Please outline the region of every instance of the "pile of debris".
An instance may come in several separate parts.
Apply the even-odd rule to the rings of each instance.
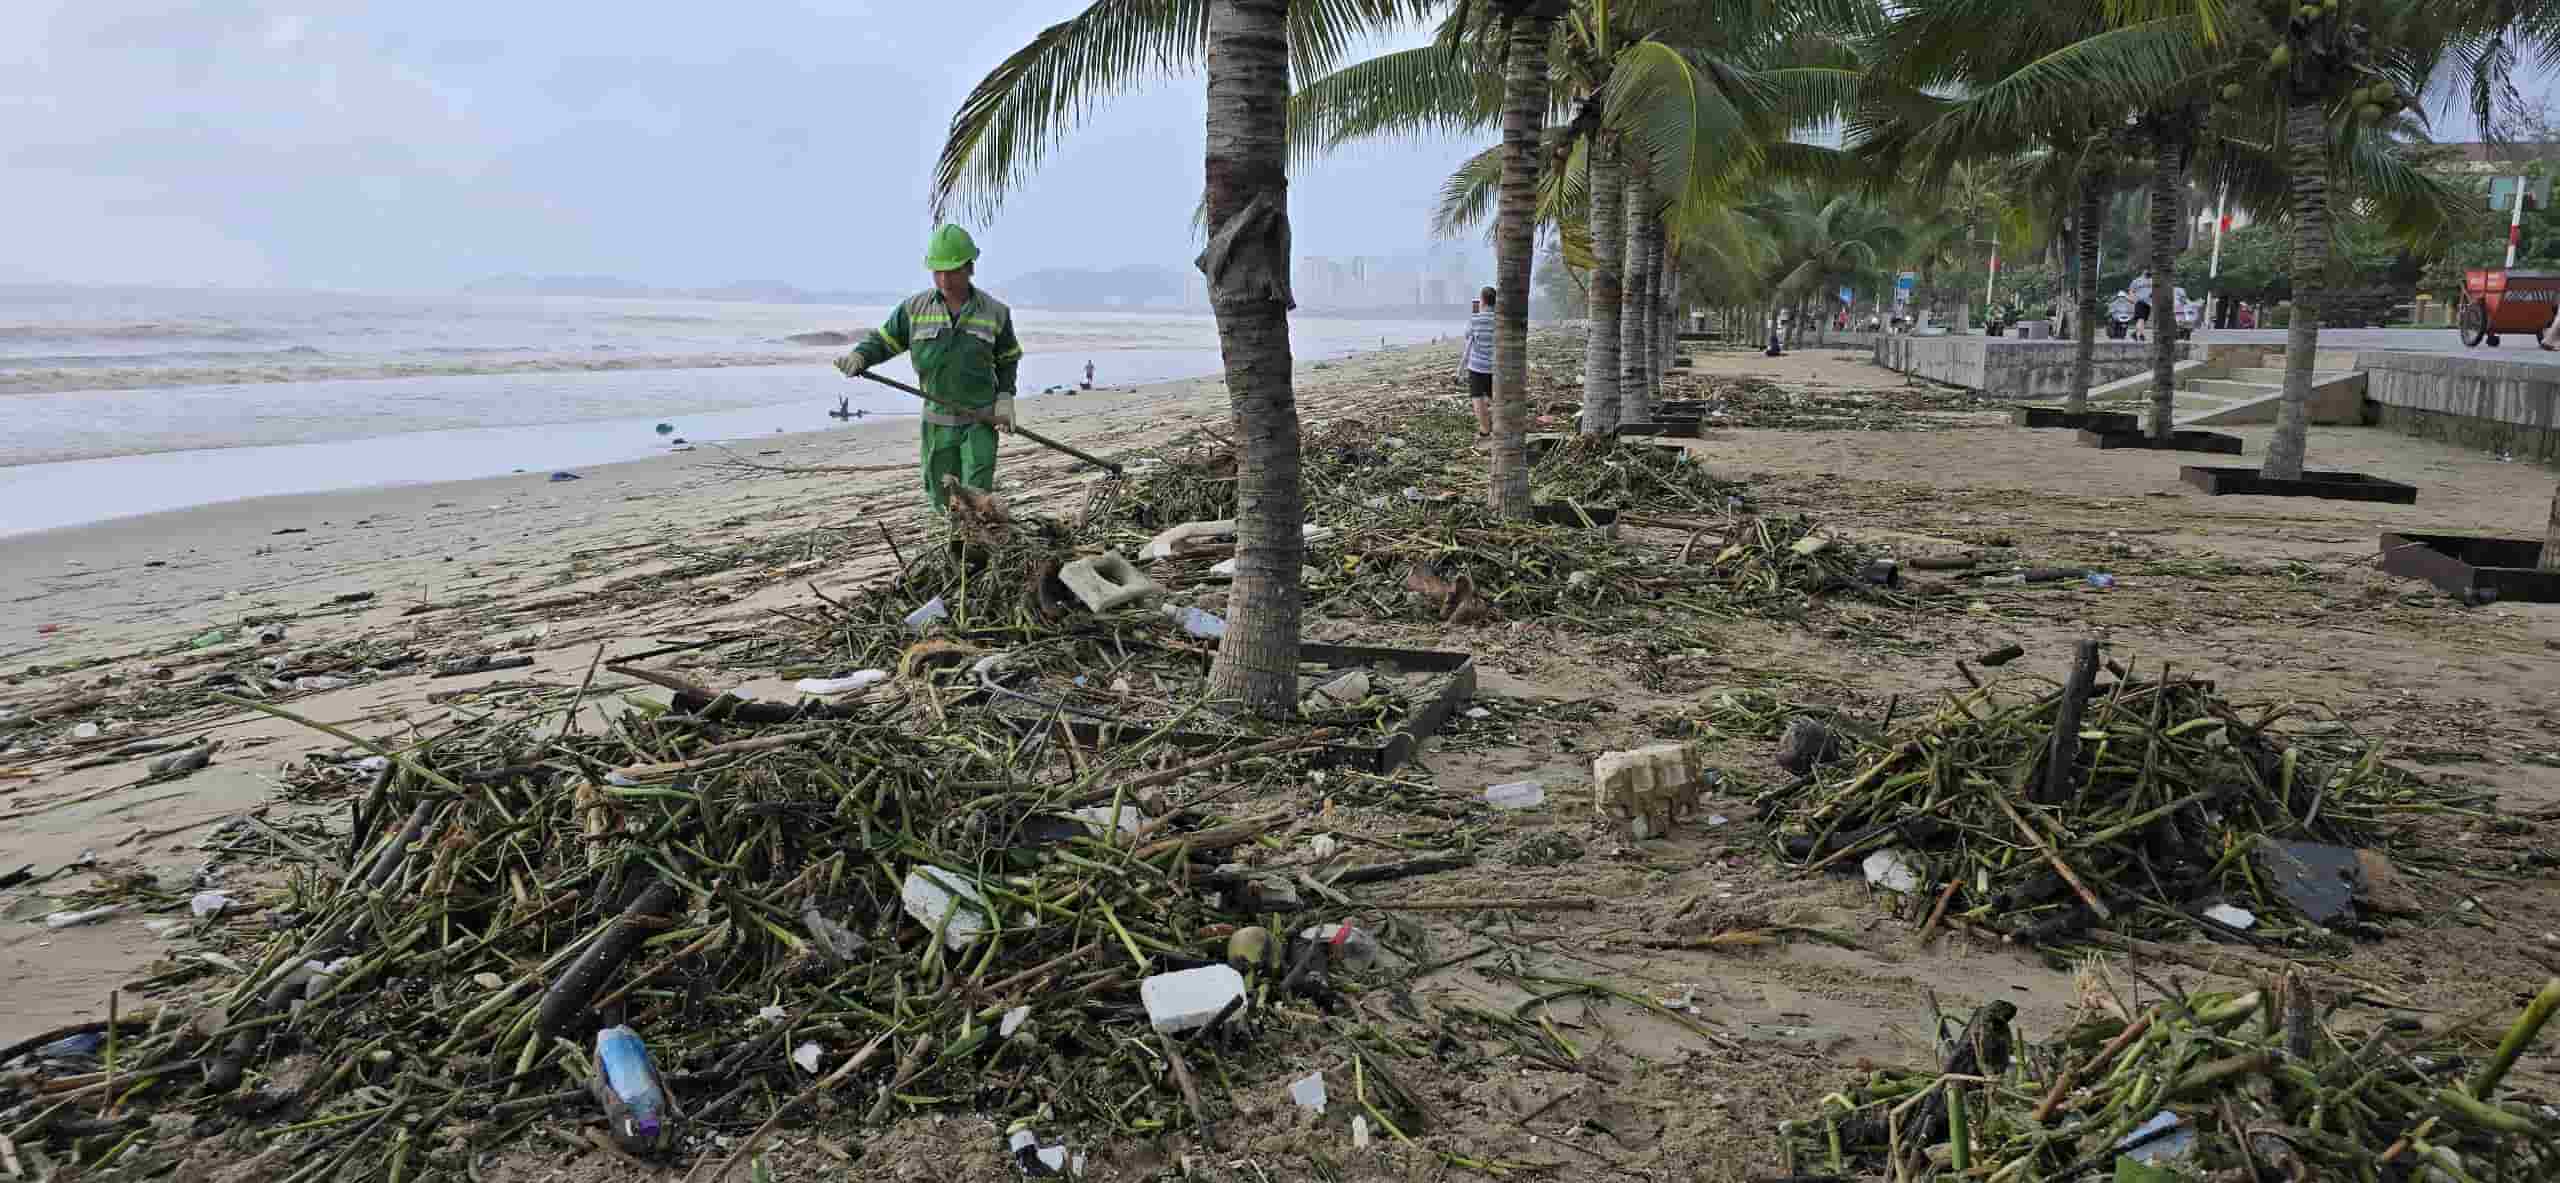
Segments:
[[[1763,794],[1781,855],[1812,867],[1861,866],[1872,883],[1913,897],[1913,907],[2029,945],[2065,943],[2091,927],[2139,937],[2195,933],[2245,943],[2324,939],[2330,931],[2370,932],[2374,915],[2418,907],[2397,868],[2440,859],[2414,832],[2421,818],[2487,808],[2486,797],[2422,783],[2381,761],[2379,745],[2333,765],[2282,742],[2270,729],[2292,711],[2283,705],[2245,715],[2208,681],[2169,675],[2145,679],[2110,661],[2102,670],[2094,641],[2081,644],[2068,682],[2006,678],[1953,697],[1940,712],[1870,742],[1846,743],[1817,720],[1800,719],[1789,729],[1781,761],[1797,777]]]
[[[0,1051],[0,1130],[40,1166],[166,1171],[200,1139],[269,1158],[273,1178],[460,1177],[474,1149],[504,1145],[556,1113],[603,1114],[619,1149],[637,1155],[708,1146],[711,1134],[783,1119],[823,1090],[859,1096],[871,1119],[946,1106],[1060,1127],[1175,1128],[1203,1120],[1188,1080],[1219,1077],[1276,1011],[1333,1002],[1326,976],[1341,940],[1289,935],[1330,903],[1225,858],[1289,816],[1169,806],[1158,787],[1206,769],[1253,787],[1320,731],[1196,760],[1135,734],[1095,751],[1056,741],[1058,716],[954,709],[926,672],[911,672],[830,700],[780,704],[680,688],[672,706],[628,711],[604,734],[565,732],[559,704],[543,698],[405,746],[357,745],[363,756],[300,778],[340,786],[357,821],[346,850],[263,829],[294,872],[277,899],[196,898],[197,949],[124,1014]],[[1169,754],[1189,762],[1149,774],[1142,766]]]
[[[2115,1181],[2119,1183],[2171,1183],[2191,1179],[2402,1179],[2521,1183],[2560,1176],[2560,1122],[2550,1096],[2498,1095],[2519,1054],[2536,1040],[2560,1001],[2560,979],[2545,984],[2485,1061],[2472,1061],[2465,1037],[2480,1013],[2434,1031],[2408,1020],[2357,1033],[2333,1027],[2298,974],[2238,995],[2191,993],[2136,1009],[2108,983],[2090,1015],[2049,1042],[2018,1042],[2010,1027],[2016,1009],[2005,1001],[1986,1004],[1960,1031],[1942,1034],[1934,1069],[1879,1069],[1862,1083],[1825,1097],[1819,1115],[1780,1125],[1788,1178],[1988,1179],[1992,1183]]]
[[[1643,509],[1649,512],[1710,513],[1740,512],[1747,506],[1745,485],[1712,477],[1694,453],[1679,445],[1601,436],[1574,435],[1544,442],[1532,471],[1533,498],[1549,504],[1571,503]]]
[[[1790,388],[1763,379],[1695,376],[1675,371],[1665,379],[1665,400],[1698,401],[1705,425],[1714,429],[1739,427],[1803,431],[1894,431],[1939,430],[1981,426],[1994,414],[2006,415],[2006,405],[1973,392],[1929,383],[1854,391]]]

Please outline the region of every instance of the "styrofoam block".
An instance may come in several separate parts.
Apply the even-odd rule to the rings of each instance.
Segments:
[[[965,949],[995,925],[996,911],[969,881],[933,868],[919,868],[910,872],[902,886],[902,901],[908,914],[929,931],[941,928],[946,945],[954,951]]]
[[[1113,611],[1161,593],[1162,589],[1115,550],[1063,564],[1057,578],[1091,610],[1097,612]]]
[[[1141,998],[1155,1032],[1170,1034],[1205,1026],[1217,1017],[1231,1001],[1244,996],[1245,981],[1235,969],[1222,964],[1151,976],[1141,981]]]

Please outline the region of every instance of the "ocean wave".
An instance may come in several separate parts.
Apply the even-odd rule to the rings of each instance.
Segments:
[[[234,325],[151,321],[145,322],[90,324],[59,323],[0,324],[0,341],[158,340],[210,340],[251,341],[267,339],[270,333]]]
[[[791,334],[779,339],[779,343],[807,346],[838,346],[854,344],[861,338],[854,333],[836,330],[821,330]]]
[[[612,315],[602,318],[609,321],[640,324],[684,324],[715,323],[720,319],[713,316],[693,314],[650,314],[631,313]]]
[[[514,357],[510,358],[415,360],[386,359],[338,364],[216,365],[186,368],[144,367],[78,369],[0,370],[0,396],[176,387],[265,384],[323,381],[510,374],[702,369],[813,364],[806,354],[755,353],[751,354]]]
[[[23,370],[116,367],[132,368],[194,365],[237,365],[263,358],[298,358],[327,356],[322,350],[306,345],[295,345],[276,350],[193,350],[150,353],[0,355],[0,374]]]

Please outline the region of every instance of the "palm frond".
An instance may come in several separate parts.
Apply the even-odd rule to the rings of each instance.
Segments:
[[[2218,44],[2232,28],[2232,20],[2226,0],[2105,0],[2103,10],[2108,21],[2115,24],[2133,24],[2165,19],[2189,19],[2199,39],[2207,44]]]
[[[1434,213],[1432,227],[1434,233],[1444,237],[1455,237],[1469,227],[1485,220],[1499,194],[1502,168],[1502,146],[1498,144],[1469,157],[1442,183],[1439,201]]]
[[[1750,169],[1758,159],[1761,145],[1751,133],[1751,120],[1735,98],[1748,88],[1741,75],[1726,63],[1649,40],[1629,46],[1615,62],[1602,118],[1651,163],[1655,191],[1665,200],[1691,187],[1693,173],[1729,175]]]
[[[1502,94],[1499,77],[1470,59],[1432,46],[1391,53],[1350,65],[1303,87],[1290,98],[1289,141],[1293,163],[1303,163],[1353,140],[1386,135],[1445,135],[1479,133],[1500,128]]]
[[[1952,103],[1942,116],[1915,132],[1914,145],[1924,157],[1939,160],[2026,147],[2067,112],[2141,109],[2161,94],[2189,83],[2207,64],[2188,25],[2172,18],[2100,32],[2047,54]]]
[[[988,218],[1034,173],[1050,151],[1104,101],[1163,78],[1195,73],[1205,64],[1209,0],[1098,0],[1076,16],[1047,28],[989,72],[965,98],[954,115],[934,171],[928,206],[936,219],[957,211],[978,221]],[[1292,75],[1305,79],[1324,76],[1366,39],[1422,19],[1437,9],[1432,0],[1294,0],[1288,11]]]

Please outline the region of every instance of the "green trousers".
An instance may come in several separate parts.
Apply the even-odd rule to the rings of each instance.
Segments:
[[[957,477],[961,483],[984,492],[993,490],[998,436],[993,426],[982,423],[946,427],[928,422],[922,425],[922,474],[930,505],[937,514],[945,510],[946,496],[940,480],[945,473]]]

